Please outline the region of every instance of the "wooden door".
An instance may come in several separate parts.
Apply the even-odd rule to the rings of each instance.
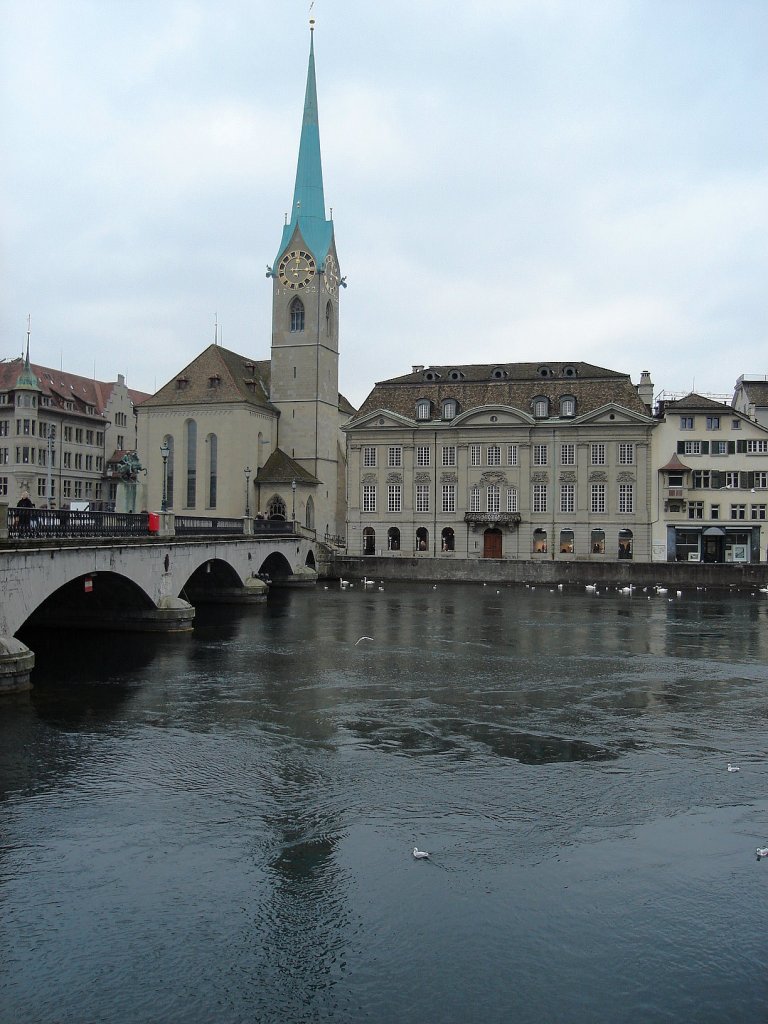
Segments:
[[[488,558],[502,558],[502,535],[500,530],[496,529],[487,529],[484,534],[484,542],[483,557]]]

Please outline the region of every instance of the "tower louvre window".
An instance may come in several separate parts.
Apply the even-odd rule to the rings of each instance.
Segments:
[[[292,301],[289,308],[290,312],[290,327],[291,333],[303,332],[305,327],[305,310],[302,301],[296,296]]]

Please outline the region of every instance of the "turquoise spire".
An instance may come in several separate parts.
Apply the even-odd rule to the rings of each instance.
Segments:
[[[275,267],[289,243],[297,227],[319,266],[323,266],[333,235],[332,221],[326,219],[323,187],[314,50],[314,22],[310,21],[311,35],[309,61],[292,211],[288,222],[284,227],[279,253],[275,263]]]

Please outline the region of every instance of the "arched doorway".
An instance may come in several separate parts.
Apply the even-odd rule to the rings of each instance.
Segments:
[[[574,534],[573,530],[567,529],[562,529],[560,533],[559,552],[562,554],[573,554],[574,550]]]
[[[533,553],[543,554],[547,554],[547,531],[540,528],[536,528],[533,533]]]
[[[375,530],[371,527],[366,527],[363,531],[363,555],[374,555],[376,550],[376,541]]]
[[[596,554],[605,554],[605,533],[603,529],[596,528],[591,531],[590,546],[591,553]]]
[[[441,536],[441,547],[442,551],[454,551],[455,547],[455,534],[453,528],[449,527],[445,527],[442,531]]]
[[[483,558],[502,558],[502,532],[497,528],[490,528],[484,531]]]
[[[286,506],[284,501],[279,496],[275,495],[270,500],[267,505],[267,518],[271,520],[286,520]]]
[[[305,513],[305,524],[307,529],[314,530],[314,505],[312,497],[308,495],[307,499]]]
[[[399,551],[400,547],[400,530],[396,527],[389,527],[387,535],[387,546],[389,551]]]
[[[419,527],[416,532],[416,547],[417,551],[429,551],[429,533],[427,529],[423,527]]]
[[[633,555],[633,534],[631,530],[627,529],[619,530],[618,541],[618,557],[621,559],[632,559]]]

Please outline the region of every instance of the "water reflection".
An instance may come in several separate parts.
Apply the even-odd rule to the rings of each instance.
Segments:
[[[7,1019],[199,1022],[467,1020],[612,1024],[618,1019],[759,1020],[764,1007],[759,871],[753,847],[768,844],[766,606],[746,595],[656,598],[539,589],[386,585],[384,592],[323,590],[276,594],[265,608],[200,610],[192,637],[68,637],[69,664],[62,661],[60,643],[41,644],[33,695],[5,707],[0,722],[0,806],[4,839],[0,855],[0,946],[14,969],[2,988]],[[733,917],[739,920],[739,960],[723,959]],[[433,862],[419,865],[409,854],[415,843],[433,850]],[[726,773],[729,759],[741,763],[741,773]]]

